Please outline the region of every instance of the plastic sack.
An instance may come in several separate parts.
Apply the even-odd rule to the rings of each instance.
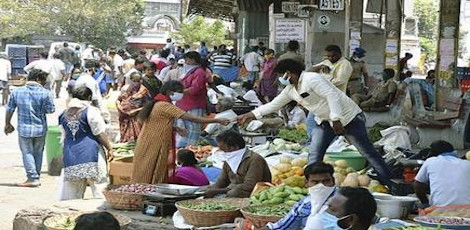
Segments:
[[[392,152],[398,147],[404,148],[407,149],[411,149],[410,135],[410,131],[408,127],[402,126],[394,126],[381,131],[380,131],[382,138],[374,144],[377,145],[384,146],[384,149],[386,153],[388,153]]]
[[[254,120],[250,122],[247,127],[246,130],[250,132],[253,132],[257,130],[263,126],[263,122],[258,120]]]
[[[348,142],[344,136],[340,136],[334,140],[330,145],[326,151],[327,153],[330,152],[341,152],[345,150],[356,151],[358,150],[355,147],[349,143]]]

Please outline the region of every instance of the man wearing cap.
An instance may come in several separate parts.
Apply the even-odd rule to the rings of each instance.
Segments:
[[[359,47],[354,49],[354,51],[349,61],[351,63],[353,70],[347,86],[347,95],[361,94],[365,94],[366,92],[368,80],[368,74],[364,60],[366,51]]]

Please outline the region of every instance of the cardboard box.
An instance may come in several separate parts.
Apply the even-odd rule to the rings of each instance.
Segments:
[[[120,159],[114,160],[110,162],[109,174],[111,179],[111,184],[116,185],[126,184],[130,184],[132,174],[133,170],[133,157],[128,157]]]

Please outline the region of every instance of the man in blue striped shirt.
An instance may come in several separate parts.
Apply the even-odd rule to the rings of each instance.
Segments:
[[[278,230],[293,230],[302,229],[305,227],[307,220],[311,213],[311,201],[310,196],[306,196],[295,205],[287,215],[276,223],[270,223],[263,229]],[[335,187],[335,182],[333,176],[334,170],[331,165],[320,161],[310,165],[305,168],[304,173],[307,179],[307,186],[312,187],[320,183],[328,187]],[[325,211],[328,207],[328,203],[331,197],[325,202],[319,212]]]
[[[13,90],[7,107],[5,127],[4,131],[7,135],[13,132],[15,129],[11,123],[11,119],[15,110],[18,109],[18,125],[19,143],[23,156],[23,162],[27,176],[27,181],[17,185],[23,187],[36,187],[40,186],[39,179],[41,170],[43,153],[47,128],[46,114],[54,113],[55,109],[52,92],[44,88],[47,80],[48,73],[38,69],[33,69],[29,73],[26,85]]]

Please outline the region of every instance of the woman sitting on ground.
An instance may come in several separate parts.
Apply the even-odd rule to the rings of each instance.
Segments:
[[[204,186],[209,184],[209,180],[201,169],[197,165],[197,161],[195,157],[195,152],[185,149],[178,150],[177,159],[178,164],[182,167],[177,168],[175,174],[169,179],[169,183],[174,184],[188,185],[195,186]]]

